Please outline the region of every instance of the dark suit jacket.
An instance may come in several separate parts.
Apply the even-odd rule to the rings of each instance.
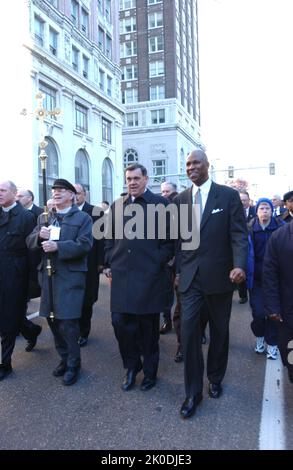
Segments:
[[[86,287],[85,294],[84,303],[88,305],[92,305],[98,299],[99,277],[99,272],[98,267],[104,264],[104,240],[96,240],[94,237],[92,248],[88,255],[88,269],[86,283]],[[89,204],[90,203],[85,202],[82,211],[87,213],[92,219],[93,223],[98,219],[94,216],[92,214],[94,206]]]
[[[108,235],[114,238],[105,240],[105,261],[111,268],[112,273],[111,296],[111,312],[142,314],[149,314],[158,313],[166,307],[166,290],[165,269],[166,263],[173,257],[173,243],[168,236],[169,228],[167,228],[167,239],[159,239],[157,229],[153,239],[146,237],[148,223],[147,218],[147,207],[150,203],[154,205],[161,204],[165,206],[169,203],[167,199],[153,193],[148,190],[136,199],[135,203],[142,207],[144,218],[144,238],[127,239],[124,233],[123,238],[115,238],[115,231],[121,219],[123,229],[132,216],[125,215],[125,208],[132,203],[128,195],[115,201],[111,208],[111,218],[112,226]],[[119,206],[119,213],[117,219],[115,209]],[[155,217],[157,228],[158,217]]]
[[[264,258],[263,273],[263,288],[265,303],[265,308],[267,313],[276,314],[280,314],[285,322],[293,329],[293,277],[292,273],[293,259],[293,220],[291,222],[281,227],[273,233],[267,245],[266,253]]]
[[[248,215],[246,217],[246,221],[247,223],[252,219],[254,218],[256,214],[255,212],[255,208],[251,206],[249,208]],[[246,213],[245,214],[246,216]]]
[[[228,187],[212,182],[208,197],[202,217],[200,228],[200,246],[195,250],[187,250],[181,249],[180,258],[180,272],[179,291],[184,292],[188,289],[197,271],[199,271],[203,290],[206,294],[216,294],[228,292],[234,290],[235,286],[229,279],[229,273],[235,267],[246,269],[248,246],[247,228],[242,204],[238,192]],[[178,205],[187,204],[189,208],[189,224],[191,230],[192,196],[192,187],[177,195],[174,201]]]
[[[42,256],[40,251],[29,251],[29,292],[28,296],[30,300],[31,299],[40,297],[41,293],[41,289],[38,280],[38,275],[37,266],[40,264]],[[39,215],[43,213],[43,209],[33,203],[32,209],[29,211],[34,215],[35,219],[35,225],[37,225],[37,220]]]
[[[38,216],[44,212],[42,208],[34,204],[33,203],[32,209],[29,210],[34,214],[36,222],[37,225],[37,220]]]

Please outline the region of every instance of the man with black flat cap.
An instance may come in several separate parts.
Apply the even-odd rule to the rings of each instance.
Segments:
[[[44,215],[39,215],[38,224],[34,231],[27,238],[27,244],[30,249],[39,249],[43,251],[43,260],[40,266],[42,294],[41,293],[40,316],[46,317],[53,334],[56,348],[61,358],[61,362],[53,372],[54,377],[63,376],[63,385],[73,385],[78,378],[78,374],[80,367],[80,347],[78,343],[79,333],[79,320],[81,313],[85,289],[85,283],[87,267],[87,255],[92,246],[92,222],[88,214],[80,211],[75,203],[76,188],[66,179],[56,179],[52,187],[52,193],[56,212],[49,212],[48,228],[45,224]],[[53,287],[53,306],[54,320],[49,318],[51,309],[49,291],[49,284],[45,261],[45,257],[48,252],[51,256],[53,271],[52,281]]]

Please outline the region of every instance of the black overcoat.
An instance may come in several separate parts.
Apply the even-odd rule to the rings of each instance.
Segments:
[[[111,294],[111,311],[116,312],[134,314],[149,314],[158,313],[163,310],[166,305],[166,283],[164,267],[173,255],[173,243],[169,237],[169,224],[166,239],[159,239],[157,228],[153,239],[148,239],[146,235],[148,223],[147,218],[147,206],[161,204],[165,206],[169,203],[166,199],[148,190],[134,201],[142,208],[144,216],[144,228],[143,239],[129,239],[125,232],[127,223],[131,217],[125,215],[125,209],[132,204],[130,197],[119,198],[111,207],[109,215],[109,234],[114,238],[105,240],[105,261],[111,268],[112,275]],[[115,238],[115,229],[118,225],[120,216],[123,230],[123,238]],[[117,215],[114,211],[119,204],[119,209]]]
[[[25,313],[28,293],[28,275],[29,271],[28,262],[28,250],[25,242],[26,238],[32,231],[35,225],[35,220],[33,214],[18,203],[15,207],[8,212],[4,212],[0,207],[0,329],[1,333],[14,333],[17,331]]]
[[[40,286],[38,280],[38,273],[37,268],[41,261],[41,251],[33,251],[29,250],[29,285],[28,298],[31,299],[35,298],[40,297],[41,291]],[[35,225],[37,225],[37,220],[39,215],[43,214],[43,209],[38,206],[33,204],[32,208],[28,210],[34,215],[35,219]]]

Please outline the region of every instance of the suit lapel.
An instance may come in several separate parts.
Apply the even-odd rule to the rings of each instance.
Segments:
[[[206,204],[204,210],[201,222],[201,231],[207,222],[215,206],[216,200],[218,195],[217,194],[216,186],[213,182],[211,185]]]

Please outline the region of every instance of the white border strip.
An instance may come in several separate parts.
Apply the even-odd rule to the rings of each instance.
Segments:
[[[30,320],[39,316],[39,311],[32,313],[26,317],[28,318],[26,319]]]
[[[259,450],[285,450],[286,446],[285,433],[284,404],[283,383],[283,366],[279,355],[277,360],[266,360],[266,367],[264,387],[262,409],[259,439]]]

